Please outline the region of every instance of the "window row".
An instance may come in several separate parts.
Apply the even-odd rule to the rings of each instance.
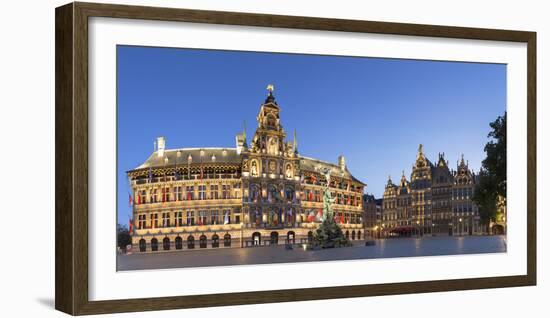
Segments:
[[[136,194],[134,199],[130,198],[131,203],[139,204],[165,202],[192,200],[223,199],[232,199],[240,197],[240,187],[237,185],[233,186],[229,184],[225,184],[221,185],[210,185],[208,188],[206,185],[188,186],[166,187],[148,190],[139,190]]]
[[[335,204],[354,206],[362,206],[362,201],[360,196],[355,196],[346,194],[331,192],[332,198],[335,198]],[[302,200],[312,202],[322,202],[322,192],[319,190],[314,190],[306,189],[302,194]]]
[[[144,214],[139,214],[136,222],[136,229],[142,229],[158,228],[187,226],[202,225],[235,224],[239,224],[241,220],[240,210],[234,211],[230,209],[214,209],[210,210],[192,210],[172,212],[168,212]]]

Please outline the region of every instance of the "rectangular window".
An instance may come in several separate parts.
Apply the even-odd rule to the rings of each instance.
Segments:
[[[153,189],[151,192],[151,196],[150,201],[152,203],[156,203],[157,201],[157,189]]]
[[[231,211],[227,209],[229,217],[228,218],[228,223],[232,223],[239,224],[241,223],[241,209],[239,208],[235,208],[233,211],[233,217],[231,217]]]
[[[169,212],[166,212],[162,213],[162,227],[170,227],[170,214]]]
[[[211,213],[211,224],[220,224],[220,219],[219,210],[212,210]]]
[[[153,213],[152,215],[151,213],[151,228],[158,228],[158,215],[157,213]]]
[[[139,215],[138,216],[138,229],[145,229],[146,227],[146,216],[145,214],[141,214]]]
[[[166,202],[170,201],[170,188],[168,187],[162,189],[162,202]]]
[[[219,194],[218,191],[218,185],[211,185],[210,188],[210,199],[218,199]]]
[[[137,205],[146,203],[147,195],[146,190],[141,190],[143,191],[138,192]]]
[[[186,197],[187,195],[186,200],[194,200],[194,186],[187,186],[186,189],[186,194],[187,192]]]
[[[178,187],[174,187],[173,191],[174,195],[173,197],[173,201],[182,201],[182,187],[180,186],[176,186]]]
[[[230,197],[230,185],[222,185],[222,199],[229,199]]]
[[[198,188],[199,193],[198,194],[199,197],[197,198],[200,200],[205,200],[206,198],[206,185],[199,185]]]
[[[180,211],[175,213],[175,225],[178,226],[183,226],[183,212]]]
[[[189,226],[191,226],[195,224],[194,213],[194,211],[190,210],[188,210],[186,216],[186,224]]]
[[[206,210],[202,210],[198,212],[200,213],[199,214],[198,225],[203,225],[207,224],[207,212]]]
[[[233,184],[233,194],[232,198],[237,198],[241,197],[239,195],[240,188],[241,190],[240,184]],[[227,186],[230,187],[231,187],[231,185]]]

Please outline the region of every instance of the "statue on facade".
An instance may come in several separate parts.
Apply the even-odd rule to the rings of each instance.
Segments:
[[[251,172],[252,176],[258,176],[258,169],[256,161],[254,161],[256,160],[252,161],[251,168]]]

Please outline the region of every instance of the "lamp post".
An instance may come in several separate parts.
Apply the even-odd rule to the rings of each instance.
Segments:
[[[243,233],[243,229],[244,223],[242,222],[240,223],[241,229],[241,248],[245,247],[244,246],[243,237],[244,239]]]
[[[463,233],[463,227],[462,223],[463,219],[461,218],[459,218],[459,232],[462,237]]]
[[[417,236],[420,237],[420,229],[419,224],[421,223],[417,220],[416,222]]]

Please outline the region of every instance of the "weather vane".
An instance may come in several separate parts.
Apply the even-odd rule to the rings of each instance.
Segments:
[[[267,90],[270,92],[268,93],[272,93],[274,91],[274,87],[273,84],[269,84],[267,87]]]

